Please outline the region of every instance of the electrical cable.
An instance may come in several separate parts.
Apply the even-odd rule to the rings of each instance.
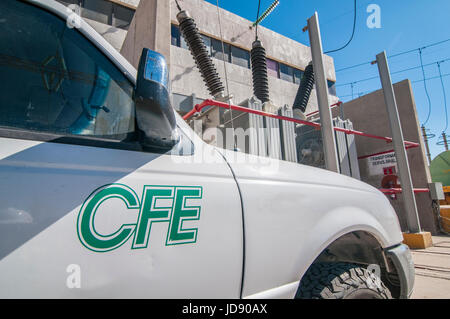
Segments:
[[[356,94],[360,95],[364,95],[369,94],[374,92],[374,90],[370,91],[366,91],[358,92]],[[435,77],[426,78],[425,80],[427,81],[437,79],[441,77],[439,76],[433,76]],[[411,82],[412,84],[421,83],[423,82],[423,79],[419,79],[421,80],[416,80]],[[348,97],[352,95],[350,94],[346,94],[348,95],[339,95],[340,98]],[[442,78],[450,76],[450,73],[447,73],[442,75]]]
[[[426,79],[423,62],[422,55],[422,48],[419,48],[419,54],[422,72],[425,91],[427,97],[428,103],[428,114],[426,119],[424,123],[423,122],[424,127],[428,122],[430,118],[431,114],[431,110],[432,106],[431,105],[431,101],[427,87],[426,83]]]
[[[341,48],[324,52],[324,54],[327,54],[337,52],[346,48],[352,41],[354,37],[356,28],[357,14],[357,0],[354,0],[354,13],[353,30],[351,36],[347,43],[343,46]]]
[[[219,0],[216,0],[217,11],[219,27],[221,43],[222,45],[222,57],[224,68],[225,81],[226,85],[228,103],[229,107],[231,121],[231,125],[233,132],[233,143],[235,151],[237,147],[235,138],[234,123],[233,116],[230,99],[231,99],[229,87],[229,83],[228,79],[226,63],[225,58],[225,53],[223,37],[221,21],[220,15],[219,4]]]
[[[442,62],[438,62],[437,64],[441,83],[443,92],[444,102],[445,116],[446,124],[444,129],[443,131],[444,135],[446,131],[447,131],[449,123],[448,116],[448,112],[446,94],[445,87],[444,85],[443,78],[440,65],[441,63]]]
[[[260,10],[261,0],[258,1],[258,5],[257,16],[256,21],[260,20],[259,19]],[[255,33],[255,41],[259,40],[258,39],[258,25],[260,24],[256,24]]]
[[[179,11],[182,11],[182,9],[178,2],[178,0],[175,0],[176,5]]]
[[[440,76],[433,76],[435,77],[426,78],[425,80],[427,81],[440,78]],[[419,80],[416,80],[412,82],[413,84],[421,82],[423,82],[423,79]],[[446,73],[448,74],[443,74],[442,77],[445,77],[450,76],[450,73]]]
[[[361,66],[368,64],[369,64],[373,61],[367,61],[369,62],[365,62],[354,65],[347,67],[341,68],[343,69],[336,70],[336,72],[346,71],[344,70],[346,70],[355,68]]]
[[[372,77],[366,78],[350,82],[342,84],[336,85],[336,87],[341,87],[345,86],[350,85],[353,83],[358,83],[367,81],[375,79],[379,79],[379,76],[374,76]],[[418,69],[422,67],[423,66],[419,65],[414,67],[413,67],[396,71],[395,72],[391,72],[391,75],[397,74],[413,70]],[[425,67],[437,64],[438,63],[442,63],[450,60],[450,58],[446,58],[446,59],[422,65]]]
[[[342,13],[338,15],[326,20],[320,24],[322,26],[327,25],[331,23],[335,23],[335,21],[346,15],[354,13],[353,7],[352,9]],[[358,5],[357,9],[366,8],[367,6],[367,4],[363,4],[359,6]]]
[[[400,56],[406,54],[414,52],[420,49],[424,49],[442,44],[450,41],[450,38],[448,39],[433,43],[423,47],[410,50],[401,52],[390,56],[388,56],[388,58],[392,58]],[[351,66],[345,67],[341,69],[336,70],[336,72],[339,72],[354,68],[368,64],[372,64],[373,61],[368,61],[366,62],[365,62],[357,64]]]

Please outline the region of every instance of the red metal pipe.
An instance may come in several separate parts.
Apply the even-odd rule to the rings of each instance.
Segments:
[[[331,105],[330,108],[331,109],[336,108],[334,107],[340,106],[344,103],[340,101],[336,103]],[[306,117],[310,117],[312,115],[319,113],[319,111],[316,111],[312,112],[306,115]]]
[[[231,105],[226,103],[221,102],[212,100],[206,100],[199,104],[195,105],[193,109],[182,117],[186,120],[193,116],[196,113],[201,111],[204,107],[209,106],[216,106],[220,107],[244,112],[278,119],[288,121],[313,127],[320,130],[321,125],[317,123],[274,114],[262,111],[252,109],[240,106]],[[385,137],[369,134],[362,132],[343,128],[335,127],[334,130],[342,132],[346,134],[350,134],[368,137],[376,139],[384,140],[389,143],[393,142],[391,137]],[[420,144],[412,142],[405,141],[405,145],[410,147],[418,147]]]
[[[402,193],[402,188],[397,188],[385,189],[381,188],[383,189],[378,189],[385,194],[391,195],[393,194]],[[428,193],[429,191],[429,189],[425,188],[415,188],[414,191],[414,193]]]
[[[229,104],[212,100],[206,100],[199,104],[195,105],[193,109],[182,117],[185,121],[190,118],[194,114],[201,111],[204,107],[209,106],[218,106],[218,107],[230,109],[263,116],[284,120],[306,125],[320,129],[321,125],[320,124],[308,121],[287,117],[266,112],[252,109],[240,106],[230,105]]]

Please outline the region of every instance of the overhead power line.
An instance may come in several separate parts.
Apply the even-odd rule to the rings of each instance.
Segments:
[[[357,2],[358,1],[354,0],[354,13],[353,30],[350,38],[346,44],[340,48],[333,50],[331,50],[329,51],[323,53],[326,54],[337,52],[344,49],[345,48],[350,44],[354,37],[356,28],[357,12]]]
[[[439,73],[440,81],[442,86],[444,102],[445,118],[445,122],[446,124],[444,129],[443,132],[444,133],[447,131],[449,123],[448,114],[447,101],[446,96],[446,92],[443,80],[443,76],[441,70],[441,66],[440,68],[441,63],[437,63]]]
[[[355,13],[354,12],[353,7],[352,9],[344,12],[338,15],[326,20],[323,22],[321,22],[321,26],[323,26],[327,25],[331,23],[336,23],[336,21],[340,19],[340,18],[349,14]],[[361,5],[357,6],[357,10],[361,9],[362,8],[366,8],[367,6],[366,2]]]
[[[336,87],[340,87],[347,86],[352,84],[356,84],[358,83],[376,79],[380,79],[379,78],[378,74],[377,76],[370,77],[342,84],[336,85]],[[413,67],[396,71],[395,72],[391,72],[391,75],[397,74],[422,68],[422,65],[418,65],[418,66]],[[444,63],[445,62],[450,61],[450,58],[446,58],[446,59],[438,61],[437,61],[423,65],[423,67],[425,67],[433,65],[440,63]]]
[[[258,3],[258,7],[256,21],[260,20],[259,19],[260,9],[261,4],[261,0],[259,0]],[[256,24],[255,35],[256,40],[258,40],[258,25],[260,24]]]
[[[439,76],[433,76],[435,77],[426,78],[425,81],[427,81],[435,79],[439,79],[441,77]],[[412,81],[413,84],[421,82],[423,82],[423,79],[418,80]],[[444,74],[443,73],[442,78],[449,76],[450,76],[450,73],[446,73],[448,74]]]
[[[178,2],[178,0],[175,0],[176,5],[179,11],[182,11],[182,9]]]
[[[373,92],[375,91],[361,91],[363,92],[358,92],[356,93],[352,92],[352,94],[340,95],[339,94],[339,98],[352,97],[352,100],[355,95],[358,96],[360,96],[368,94]]]
[[[377,90],[372,90],[370,91],[365,91],[349,94],[343,95],[339,95],[340,98],[349,97],[356,95],[361,96],[361,95],[365,95],[373,92]],[[427,81],[441,78],[441,76],[433,76],[435,77],[431,77],[424,79]],[[413,84],[422,83],[423,81],[423,79],[419,79],[411,82]],[[442,75],[442,78],[450,76],[450,73],[448,73]]]
[[[425,92],[427,97],[428,105],[428,112],[427,117],[424,123],[423,122],[424,127],[428,122],[430,118],[432,108],[431,101],[428,90],[426,82],[426,78],[425,73],[422,56],[422,48],[420,48],[419,51],[419,53],[421,68],[423,76],[423,80]]]
[[[449,39],[444,40],[430,44],[426,46],[401,52],[390,56],[388,56],[388,58],[392,58],[396,57],[410,53],[417,51],[421,49],[423,50],[427,48],[439,45],[450,41],[450,37]],[[364,62],[346,67],[336,70],[336,72],[339,72],[354,68],[368,64],[370,64],[374,61],[366,61],[368,62]]]

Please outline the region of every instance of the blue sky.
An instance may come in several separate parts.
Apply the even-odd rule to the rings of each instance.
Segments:
[[[407,51],[445,40],[450,39],[450,0],[357,0],[357,19],[355,36],[350,45],[344,50],[330,54],[334,58],[336,70],[375,59],[375,55],[386,49],[388,56]],[[326,51],[338,48],[347,42],[351,35],[353,24],[353,0],[280,0],[280,4],[261,25],[309,46],[308,34],[301,31],[306,24],[306,20],[318,11],[324,49]],[[450,41],[441,44],[424,49],[422,53],[423,61],[425,72],[426,78],[435,78],[426,81],[431,103],[431,114],[426,127],[437,136],[430,140],[430,147],[433,158],[444,150],[443,146],[435,145],[445,126],[444,96],[436,62],[450,59]],[[344,101],[352,100],[352,86],[347,84],[378,75],[377,65],[366,64],[360,67],[337,72],[337,94]],[[421,67],[409,71],[392,74],[393,83],[406,79],[411,79],[421,125],[427,118],[429,106],[423,83],[423,77]],[[219,6],[252,21],[256,19],[258,0],[219,0]],[[418,50],[411,53],[389,59],[391,73],[421,66]],[[381,9],[381,29],[368,29],[366,22],[369,15],[366,10],[369,4],[377,4]],[[381,88],[379,79],[374,79],[353,84],[353,99],[363,93],[367,93]],[[450,109],[450,76],[445,76],[443,80],[447,98],[447,103]],[[450,74],[450,60],[441,63],[441,71],[443,75]],[[265,10],[273,0],[261,0],[261,11]],[[216,4],[216,0],[206,0],[211,3]]]

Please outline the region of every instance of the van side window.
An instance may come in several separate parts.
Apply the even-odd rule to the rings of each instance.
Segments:
[[[116,140],[124,140],[135,131],[135,112],[133,98],[133,86],[124,76],[97,48],[63,20],[41,9],[16,1],[0,1],[0,127],[12,128],[64,135],[75,135],[92,136]]]

